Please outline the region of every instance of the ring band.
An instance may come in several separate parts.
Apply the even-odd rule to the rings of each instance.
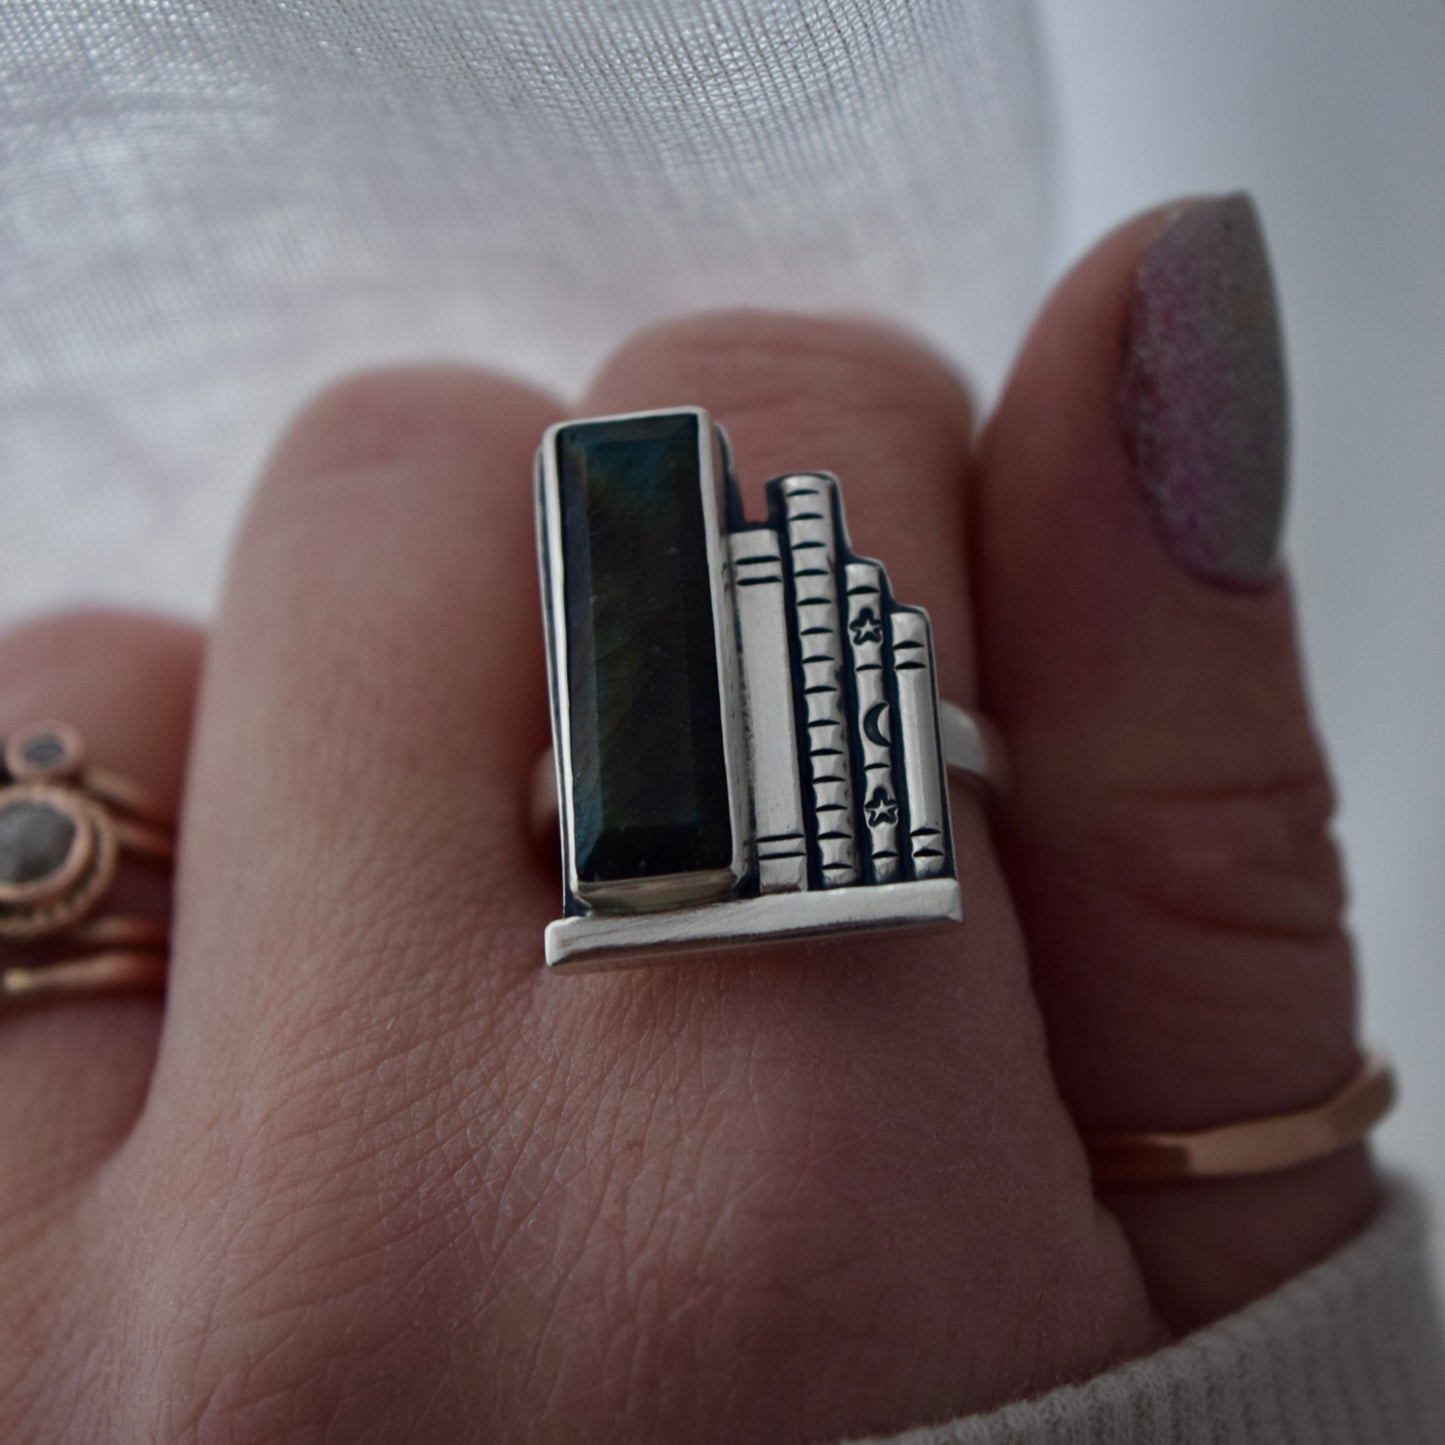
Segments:
[[[120,992],[157,991],[164,987],[167,966],[165,954],[153,952],[106,952],[83,958],[67,960],[34,968],[17,966],[0,970],[0,1010],[70,996]]]
[[[827,473],[793,473],[767,482],[768,517],[746,517],[725,432],[696,407],[560,423],[544,434],[537,465],[538,548],[552,707],[554,785],[564,876],[564,916],[546,929],[548,966],[576,971],[845,931],[948,926],[962,917],[943,759],[948,751],[974,779],[1002,782],[1001,750],[991,729],[973,715],[938,704],[929,616],[895,599],[884,566],[851,550],[838,480]],[[544,821],[554,805],[544,784],[533,790],[534,818]]]
[[[977,711],[947,699],[940,699],[939,714],[943,755],[949,773],[979,787],[989,796],[1001,796],[1008,791],[1009,771],[1007,752],[1002,737],[992,723]]]
[[[0,1009],[53,996],[159,987],[164,979],[169,928],[158,920],[103,913],[125,854],[169,868],[175,855],[174,829],[164,806],[127,778],[88,767],[80,733],[65,723],[30,724],[9,736],[0,751]],[[26,948],[35,956],[12,964],[4,955]]]
[[[1381,1055],[1366,1052],[1354,1077],[1336,1094],[1323,1103],[1307,1109],[1191,1132],[1118,1134],[1086,1138],[1086,1150],[1096,1182],[1108,1185],[1152,1184],[1195,1179],[1238,1177],[1268,1173],[1309,1163],[1356,1144],[1388,1113],[1398,1095],[1393,1070]]]

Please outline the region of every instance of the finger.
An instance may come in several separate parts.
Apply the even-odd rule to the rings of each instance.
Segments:
[[[178,1072],[264,1081],[385,1021],[453,1020],[459,993],[471,997],[509,975],[485,957],[506,958],[521,915],[532,935],[556,891],[525,845],[523,781],[545,741],[546,705],[533,546],[531,474],[537,440],[559,411],[546,397],[514,383],[457,368],[372,373],[341,383],[312,404],[288,432],[259,488],[233,557],[201,702],[171,1003]]]
[[[965,929],[898,940],[879,935],[768,959],[756,970],[728,963],[725,999],[705,971],[673,971],[654,988],[672,1004],[699,989],[716,1007],[683,1007],[690,1024],[681,1062],[717,1076],[726,1044],[750,1039],[749,1092],[790,1091],[782,1065],[808,1068],[828,1090],[828,1110],[852,1121],[833,1141],[839,1157],[873,1157],[896,1146],[909,1160],[896,1189],[877,1201],[890,1217],[868,1227],[909,1232],[928,1261],[927,1279],[900,1273],[896,1285],[922,1319],[941,1298],[975,1297],[991,1288],[981,1280],[978,1240],[1029,1240],[1044,1206],[1067,1217],[1088,1194],[1074,1136],[1054,1094],[1014,920],[976,797],[956,788],[952,813],[965,911]],[[848,321],[755,313],[722,313],[670,323],[643,333],[610,360],[580,405],[589,416],[695,402],[727,428],[751,515],[761,515],[763,480],[788,471],[833,471],[841,480],[851,542],[859,553],[883,560],[896,596],[931,613],[941,692],[967,703],[975,695],[966,529],[970,407],[956,377],[926,352],[892,330]],[[1126,1317],[1125,1336],[1144,1328],[1128,1302],[1131,1277],[1101,1267],[1096,1277],[1098,1319]],[[609,1048],[621,1036],[605,976],[579,1006],[598,1016]],[[1091,1232],[1087,1208],[1065,1230],[1107,1260],[1109,1239]],[[982,1348],[974,1359],[981,1375],[996,1379],[1009,1368]],[[807,1259],[828,1231],[822,1214],[792,1263]],[[928,1174],[928,1190],[914,1195],[901,1178],[917,1168]],[[779,1077],[768,1083],[773,1040],[787,1040],[778,1054]],[[1089,1329],[1074,1340],[1083,1354],[1101,1347]],[[876,1060],[907,1059],[906,1087],[891,1067]],[[858,1055],[857,1027],[866,1027],[868,1065]],[[792,1223],[785,1212],[775,1224],[784,1236]],[[969,1214],[970,1229],[958,1228],[959,1210]],[[584,999],[580,988],[558,1006]],[[820,988],[833,1002],[820,1010]]]
[[[1330,788],[1307,708],[1288,591],[1278,572],[1277,546],[1284,485],[1285,413],[1279,342],[1268,263],[1251,203],[1238,197],[1145,216],[1109,239],[1070,276],[1035,329],[988,434],[979,499],[985,699],[1012,741],[1016,788],[1006,813],[1006,866],[1024,917],[1056,1071],[1067,1101],[1085,1131],[1191,1129],[1299,1108],[1328,1098],[1356,1069],[1351,953],[1341,926],[1341,877],[1329,834]],[[1363,1155],[1358,1151],[1258,1182],[1143,1189],[1110,1195],[1170,1321],[1183,1327],[1225,1312],[1316,1258],[1357,1225],[1371,1198]]]
[[[572,980],[544,973],[541,930],[557,910],[557,879],[525,847],[527,780],[547,732],[530,486],[535,445],[557,411],[546,398],[495,378],[434,372],[373,377],[342,387],[304,416],[271,467],[239,543],[210,654],[191,779],[168,1041],[125,1182],[145,1194],[157,1272],[207,1322],[212,1304],[169,1256],[156,1164],[189,1139],[222,1185],[191,1190],[189,1230],[219,1231],[242,1272],[280,1250],[286,1262],[245,1287],[247,1321],[305,1318],[309,1332],[379,1366],[371,1393],[345,1401],[346,1419],[371,1417],[413,1389],[425,1409],[437,1392],[424,1340],[396,1341],[397,1290],[453,1329],[453,1360],[504,1359],[492,1387],[457,1369],[445,1387],[496,1435],[535,1403],[535,1372],[555,1363],[548,1409],[602,1409],[623,1433],[683,1439],[694,1411],[717,1408],[741,1437],[778,1402],[800,1434],[841,1435],[855,1425],[944,1414],[1096,1367],[1154,1337],[1123,1242],[1093,1203],[1075,1136],[1052,1090],[1015,924],[974,813],[960,805],[958,851],[968,902],[966,930]],[[698,401],[731,425],[746,472],[835,466],[845,474],[857,546],[886,556],[900,595],[933,608],[943,686],[966,697],[971,659],[958,491],[968,465],[966,406],[948,374],[898,341],[823,323],[752,321],[655,334],[615,360],[584,405],[589,412]],[[243,1324],[241,1389],[272,1401],[335,1388]],[[978,1297],[997,1299],[1007,1320],[957,1356],[917,1345],[966,1327]],[[1045,1292],[1076,1325],[1017,1351]],[[637,1378],[668,1382],[659,1400],[631,1388]],[[729,1381],[705,1367],[728,1357]]]
[[[140,1109],[152,1068],[161,1015],[159,998],[102,995],[0,1014],[0,1222],[46,1206],[110,1152],[126,1133]],[[86,611],[34,622],[0,637],[0,737],[28,723],[56,718],[78,728],[94,765],[128,776],[173,807],[180,795],[202,639],[195,629],[156,618]],[[152,880],[139,871],[119,880],[114,903],[121,912],[163,905]],[[4,960],[19,962],[26,952],[18,949]]]

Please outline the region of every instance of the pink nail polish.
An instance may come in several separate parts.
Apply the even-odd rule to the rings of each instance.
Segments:
[[[1136,277],[1121,384],[1122,424],[1139,485],[1167,551],[1181,567],[1201,579],[1225,587],[1251,587],[1267,582],[1276,572],[1287,485],[1288,411],[1281,336],[1269,255],[1252,198],[1239,194],[1183,206],[1145,255]]]

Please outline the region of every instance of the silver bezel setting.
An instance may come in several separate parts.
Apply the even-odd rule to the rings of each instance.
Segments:
[[[553,705],[553,729],[567,887],[570,897],[589,907],[630,912],[650,912],[669,907],[716,900],[734,891],[747,875],[750,853],[745,744],[742,732],[736,634],[731,605],[731,579],[718,520],[718,492],[724,463],[710,415],[703,408],[678,406],[590,419],[586,422],[631,422],[657,417],[691,415],[698,422],[699,476],[709,578],[732,848],[728,868],[592,884],[579,878],[574,847],[575,824],[565,608],[566,588],[561,529],[561,512],[555,438],[578,421],[557,423],[546,429],[538,456],[539,569],[543,581],[549,684]]]

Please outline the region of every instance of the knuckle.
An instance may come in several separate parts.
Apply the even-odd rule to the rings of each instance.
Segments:
[[[153,708],[157,698],[189,697],[200,665],[204,637],[196,627],[142,613],[81,607],[40,617],[0,635],[0,730],[38,720],[63,705],[70,720],[83,727],[102,718],[126,699],[150,696]]]
[[[674,392],[684,385],[706,397],[713,408],[725,414],[796,413],[825,401],[830,415],[854,411],[902,413],[910,417],[946,415],[954,426],[969,415],[968,400],[958,377],[944,362],[904,332],[877,322],[730,309],[666,321],[636,335],[605,367],[606,391],[640,391],[639,378],[663,379]]]
[[[451,561],[463,537],[487,536],[479,525],[487,516],[518,517],[531,500],[525,489],[486,486],[488,477],[523,475],[542,430],[557,416],[557,404],[530,387],[488,373],[459,367],[416,367],[367,371],[343,378],[325,389],[302,410],[282,439],[249,510],[233,564],[231,596],[248,583],[280,584],[311,597],[326,584],[355,603],[389,580],[404,580],[426,543]]]
[[[222,622],[272,653],[272,665],[310,697],[340,684],[358,689],[357,705],[386,701],[385,692],[402,695],[409,679],[457,641],[458,580],[480,589],[489,557],[502,551],[501,537],[526,536],[529,490],[500,484],[525,474],[540,432],[555,416],[556,406],[530,388],[485,374],[451,367],[367,372],[330,386],[306,408],[285,437],[250,508],[233,560]]]
[[[0,674],[49,672],[87,666],[92,660],[122,653],[135,665],[144,666],[153,660],[168,663],[179,653],[188,656],[199,646],[200,633],[194,627],[145,613],[96,607],[76,607],[53,612],[33,619],[0,634]]]
[[[495,447],[495,433],[502,420],[534,413],[542,420],[537,433],[556,410],[556,404],[534,389],[495,374],[471,368],[451,366],[382,367],[353,373],[331,383],[310,400],[291,424],[268,476],[283,485],[323,477],[382,471],[431,457],[463,454],[477,457]]]
[[[1069,973],[1071,997],[1109,1009],[1111,1015],[1160,1028],[1180,1076],[1220,1079],[1219,1109],[1244,1117],[1266,1100],[1303,1103],[1329,1094],[1354,1066],[1356,1016],[1354,950],[1344,922],[1346,895],[1340,854],[1331,833],[1333,790],[1318,761],[1299,772],[1283,772],[1232,790],[1124,792],[1091,825],[1083,888],[1068,889],[1075,909],[1067,924],[1105,951],[1101,973]],[[1219,1072],[1227,1057],[1227,1082]]]
[[[1321,761],[1315,760],[1304,771],[1240,789],[1192,793],[1130,792],[1117,795],[1105,810],[1098,835],[1110,884],[1138,902],[1198,926],[1298,941],[1329,940],[1339,937],[1346,905],[1344,870],[1332,829],[1334,791]]]

